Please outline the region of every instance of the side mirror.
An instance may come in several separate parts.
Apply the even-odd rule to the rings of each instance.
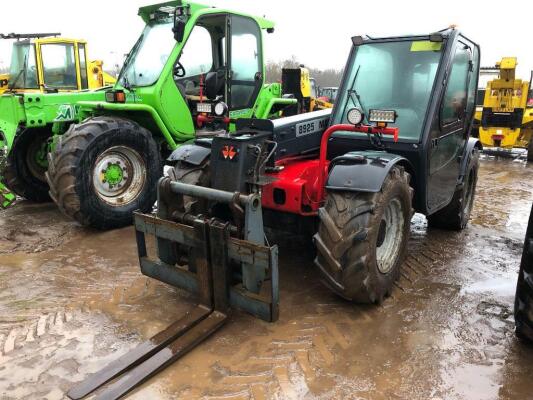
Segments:
[[[188,19],[190,15],[190,5],[186,5],[184,6],[176,6],[174,13],[174,25],[172,29],[174,35],[174,39],[179,43],[183,42],[185,32],[185,28],[187,24]]]
[[[174,26],[172,30],[174,34],[174,39],[179,43],[183,42],[184,36],[186,23],[180,20],[179,20],[174,23]]]

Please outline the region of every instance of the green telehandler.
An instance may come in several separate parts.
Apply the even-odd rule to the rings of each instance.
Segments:
[[[7,147],[8,161],[4,175],[16,176],[18,184],[26,189],[21,196],[42,202],[52,197],[62,212],[83,224],[104,230],[131,224],[133,210],[149,211],[156,200],[156,184],[163,171],[164,159],[181,144],[198,136],[208,136],[233,129],[238,118],[275,118],[286,107],[297,103],[295,96],[284,94],[280,83],[264,84],[263,31],[274,32],[274,23],[266,19],[185,1],[172,1],[139,8],[139,14],[147,25],[126,59],[116,85],[108,91],[66,94],[12,95],[0,99],[0,138]],[[39,162],[35,164],[32,154],[36,154]],[[27,149],[40,149],[31,154]]]

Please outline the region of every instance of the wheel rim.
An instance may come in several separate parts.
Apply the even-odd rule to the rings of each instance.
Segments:
[[[146,166],[144,160],[137,152],[126,146],[115,146],[104,151],[97,159],[94,165],[93,172],[93,186],[98,197],[107,203],[114,206],[123,206],[135,200],[142,191],[146,180]]]
[[[26,154],[26,163],[29,170],[32,175],[41,181],[46,182],[45,173],[47,171],[48,167],[47,155],[48,151],[48,142],[47,138],[35,138],[29,145]]]
[[[402,210],[401,202],[399,198],[393,198],[388,204],[383,213],[378,232],[376,247],[376,254],[377,268],[381,273],[386,274],[390,272],[397,260],[399,253],[401,244],[403,240],[403,230],[405,222]]]

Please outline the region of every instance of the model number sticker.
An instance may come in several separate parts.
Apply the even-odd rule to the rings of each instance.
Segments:
[[[325,129],[327,124],[327,119],[322,119],[318,120],[315,120],[307,122],[296,124],[296,137],[298,137],[314,133]]]

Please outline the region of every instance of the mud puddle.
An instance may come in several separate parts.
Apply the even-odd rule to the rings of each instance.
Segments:
[[[220,331],[188,355],[137,390],[131,398],[280,399],[514,399],[532,397],[533,352],[514,338],[512,313],[514,291],[523,238],[533,194],[533,169],[524,163],[483,158],[472,225],[460,234],[427,229],[424,216],[416,215],[412,224],[409,254],[394,294],[379,307],[352,305],[338,298],[322,285],[313,265],[310,247],[289,238],[280,247],[281,298],[280,321],[271,325],[236,311]],[[72,384],[171,323],[194,305],[194,299],[185,293],[142,276],[138,269],[133,229],[129,228],[106,233],[85,230],[63,219],[52,206],[21,205],[0,215],[0,226],[14,231],[0,240],[0,398],[61,398]],[[16,232],[17,225],[34,233],[28,235]]]

